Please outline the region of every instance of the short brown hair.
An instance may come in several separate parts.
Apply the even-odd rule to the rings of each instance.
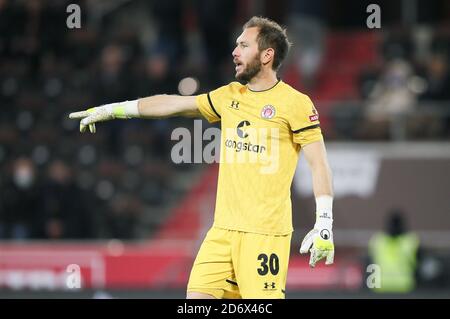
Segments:
[[[257,27],[259,31],[257,38],[258,45],[259,51],[261,51],[269,48],[273,48],[275,52],[274,57],[273,65],[272,66],[274,70],[278,69],[286,57],[288,52],[291,45],[287,37],[286,29],[281,27],[279,24],[274,21],[267,18],[254,16],[248,21],[247,21],[243,27],[243,31],[248,28]]]

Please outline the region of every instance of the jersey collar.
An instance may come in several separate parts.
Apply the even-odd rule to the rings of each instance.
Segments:
[[[247,89],[252,92],[258,93],[261,92],[265,92],[270,90],[276,87],[281,81],[280,77],[279,79],[278,77],[278,81],[271,87],[267,89],[263,90],[254,90],[250,89],[247,85]]]

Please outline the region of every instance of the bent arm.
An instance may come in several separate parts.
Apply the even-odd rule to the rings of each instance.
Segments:
[[[171,117],[175,116],[196,117],[201,115],[198,109],[195,96],[162,95],[156,95],[147,97],[138,100],[138,107],[139,117],[142,118],[154,119]]]
[[[317,198],[321,196],[329,196],[333,197],[332,176],[331,170],[329,166],[325,146],[323,140],[306,145],[303,149],[303,152],[310,168],[312,174],[313,188],[315,197]]]

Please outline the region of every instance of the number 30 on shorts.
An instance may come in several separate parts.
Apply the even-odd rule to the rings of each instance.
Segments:
[[[257,269],[259,275],[263,276],[268,274],[269,270],[272,275],[277,275],[279,271],[279,259],[277,255],[272,253],[269,257],[267,254],[261,254],[258,256],[258,260],[261,261],[261,268]]]

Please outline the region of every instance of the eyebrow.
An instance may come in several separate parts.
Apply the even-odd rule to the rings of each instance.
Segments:
[[[246,41],[236,41],[236,45],[243,44],[248,44],[248,42]]]

